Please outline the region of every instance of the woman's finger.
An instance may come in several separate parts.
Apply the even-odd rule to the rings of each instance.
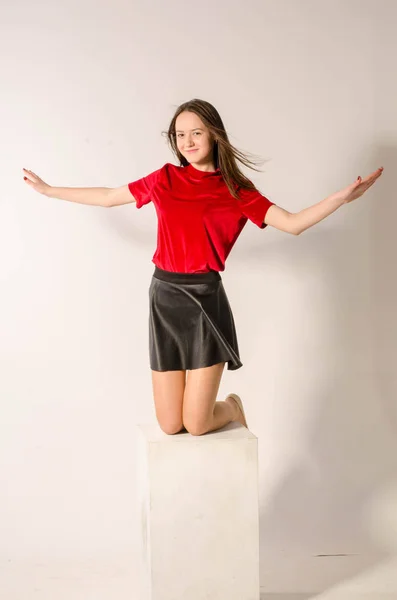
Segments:
[[[30,179],[33,183],[34,182],[40,181],[40,177],[31,171],[26,169],[23,169],[24,172],[26,177]]]
[[[366,186],[370,186],[371,185],[379,178],[382,173],[382,171],[376,171],[376,172],[372,174],[363,180],[361,181],[360,185]]]
[[[30,170],[24,169],[22,170],[29,174],[34,176],[37,177],[37,175],[33,172]]]
[[[383,171],[383,167],[378,168],[375,172],[370,175],[370,179],[373,179],[374,181],[382,175]]]
[[[369,185],[371,185],[380,177],[381,173],[381,172],[375,176],[371,177],[368,182]]]

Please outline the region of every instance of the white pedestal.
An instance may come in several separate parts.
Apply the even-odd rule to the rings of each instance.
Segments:
[[[188,433],[167,436],[157,425],[138,425],[138,501],[141,530],[140,569],[142,600],[259,600],[259,527],[257,438],[240,424],[232,423],[221,430],[201,436],[193,436]]]

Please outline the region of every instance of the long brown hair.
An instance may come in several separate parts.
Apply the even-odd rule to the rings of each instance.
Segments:
[[[183,155],[178,151],[177,144],[175,126],[177,117],[184,111],[196,113],[209,130],[213,143],[213,153],[215,168],[219,168],[222,176],[232,196],[238,199],[237,188],[256,189],[255,185],[244,175],[237,165],[237,161],[249,168],[258,171],[257,164],[262,164],[264,160],[259,160],[252,158],[248,158],[248,153],[240,151],[231,144],[219,113],[213,105],[206,101],[198,99],[193,99],[180,105],[177,109],[169,125],[168,131],[163,132],[167,136],[169,145],[179,161],[181,166],[187,166],[189,163]],[[249,156],[253,157],[252,153]]]

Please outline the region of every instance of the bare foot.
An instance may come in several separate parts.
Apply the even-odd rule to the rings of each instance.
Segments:
[[[247,424],[246,420],[237,400],[232,396],[228,396],[225,400],[231,407],[233,411],[233,422],[238,422],[244,426],[244,427],[248,427]]]

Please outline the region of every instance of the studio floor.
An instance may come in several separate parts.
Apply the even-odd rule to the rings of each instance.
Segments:
[[[130,557],[125,556],[115,560],[78,560],[72,561],[58,560],[23,560],[2,559],[0,563],[0,600],[142,600],[137,592],[136,577]],[[324,557],[319,566],[314,563],[310,573],[308,560],[303,568],[299,561],[296,562],[297,571],[302,577],[295,575],[277,583],[274,571],[270,573],[268,585],[262,585],[260,600],[397,600],[397,556],[378,560],[374,557],[369,557],[364,561],[358,557]],[[293,573],[288,566],[284,573]],[[279,574],[283,570],[280,563]],[[296,592],[291,589],[295,584]]]

